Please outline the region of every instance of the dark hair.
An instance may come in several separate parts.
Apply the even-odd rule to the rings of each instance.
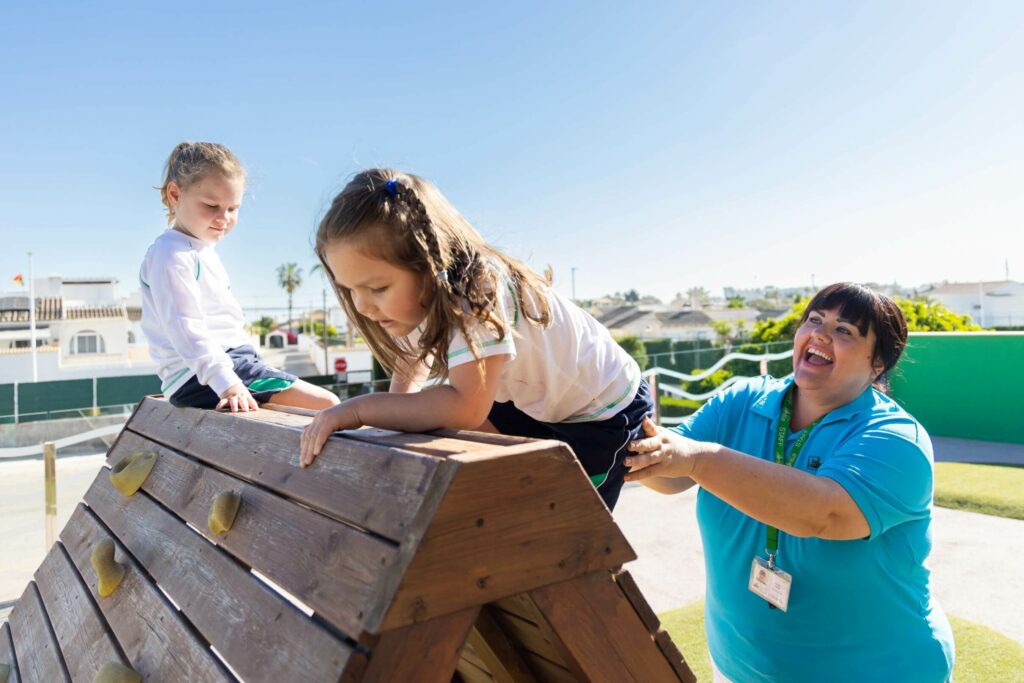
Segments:
[[[496,339],[502,339],[509,330],[495,311],[501,288],[495,263],[508,272],[519,313],[529,322],[545,328],[553,320],[546,293],[549,283],[519,261],[490,246],[433,184],[418,176],[380,167],[359,172],[336,197],[320,222],[316,235],[315,250],[350,321],[358,328],[379,362],[391,372],[408,360],[423,362],[433,355],[433,375],[443,378],[448,374],[448,351],[452,331],[459,330],[465,337],[475,358],[479,358],[479,349],[467,327],[473,318],[493,331]],[[364,252],[422,276],[434,291],[417,349],[411,348],[407,339],[397,339],[357,311],[349,291],[338,285],[324,255],[329,245],[346,240],[358,245]]]
[[[889,388],[888,373],[898,362],[907,344],[908,329],[901,309],[892,298],[855,283],[843,282],[830,285],[817,292],[808,304],[800,320],[802,326],[812,311],[829,311],[838,309],[840,317],[847,319],[856,326],[862,335],[866,335],[870,329],[874,330],[876,337],[872,363],[883,365],[883,370],[873,383],[875,387],[885,393]]]

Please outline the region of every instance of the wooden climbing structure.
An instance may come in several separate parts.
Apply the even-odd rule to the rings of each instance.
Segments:
[[[310,418],[301,411],[267,410],[236,415],[171,407],[164,399],[143,399],[106,456],[110,469],[101,470],[0,631],[0,675],[7,683],[112,680],[181,681],[556,683],[591,681],[654,683],[694,680],[689,668],[621,565],[636,556],[565,444],[459,431],[417,435],[365,429],[332,437],[312,468],[297,468],[300,431]]]

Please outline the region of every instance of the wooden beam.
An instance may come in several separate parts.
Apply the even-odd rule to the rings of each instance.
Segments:
[[[607,680],[625,683],[677,683],[682,680],[658,648],[643,622],[607,571],[596,572],[534,590],[530,595],[572,658],[575,666],[585,674],[586,680],[599,681]]]
[[[469,632],[479,613],[479,607],[475,606],[431,620],[406,626],[384,634],[371,653],[365,674],[360,683],[389,683],[401,681],[414,681],[418,683],[450,683]]]

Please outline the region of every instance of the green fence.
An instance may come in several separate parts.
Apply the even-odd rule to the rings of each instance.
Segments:
[[[1024,401],[1020,395],[1024,382],[1024,333],[912,333],[904,356],[891,376],[892,396],[921,422],[931,435],[1011,443],[1024,443]]]

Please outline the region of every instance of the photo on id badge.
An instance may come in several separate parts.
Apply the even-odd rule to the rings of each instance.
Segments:
[[[777,567],[772,566],[765,560],[759,557],[755,557],[752,563],[749,585],[750,590],[773,606],[785,612],[788,607],[788,602],[792,578],[789,574]]]

